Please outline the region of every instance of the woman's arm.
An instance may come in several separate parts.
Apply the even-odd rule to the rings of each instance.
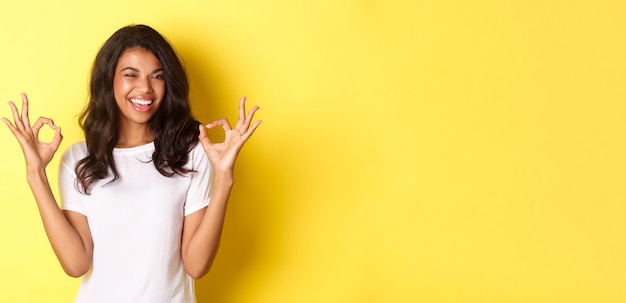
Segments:
[[[232,178],[216,176],[214,180],[213,189],[209,206],[185,217],[183,230],[182,249],[183,262],[187,273],[196,280],[205,275],[209,270],[217,253],[219,245],[226,213],[227,204],[233,182]]]
[[[226,133],[224,143],[211,143],[207,137],[205,127],[200,126],[200,134],[199,138],[215,171],[211,197],[209,206],[186,217],[184,223],[182,241],[182,256],[185,269],[188,274],[197,280],[208,272],[217,253],[221,236],[226,213],[227,204],[234,181],[233,176],[234,164],[239,153],[244,144],[262,122],[257,120],[251,127],[251,122],[255,113],[260,107],[254,106],[246,116],[245,109],[245,97],[240,100],[238,121],[234,129],[231,129],[229,122],[225,119],[217,120],[205,126],[211,128],[222,125]]]
[[[26,95],[22,93],[22,113],[20,114],[13,102],[9,102],[14,118],[13,123],[6,118],[2,118],[18,141],[23,151],[26,162],[27,180],[37,204],[44,228],[52,247],[64,270],[67,274],[73,277],[81,276],[87,272],[91,265],[93,247],[86,217],[74,212],[62,212],[59,208],[51,189],[45,170],[52,159],[62,140],[61,129],[55,125],[51,119],[40,117],[31,128],[28,115],[28,100]],[[54,137],[50,143],[41,142],[38,137],[39,131],[46,124],[55,131]]]
[[[85,274],[89,269],[91,265],[93,247],[88,224],[85,216],[76,212],[60,210],[51,190],[51,189],[44,170],[27,174],[28,182],[36,201],[46,234],[57,257],[67,275],[74,277],[79,277]]]

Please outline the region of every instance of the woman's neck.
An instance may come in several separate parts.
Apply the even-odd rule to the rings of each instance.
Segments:
[[[116,145],[117,148],[127,148],[139,146],[152,142],[154,138],[151,131],[146,125],[142,127],[120,127],[120,133],[119,131],[118,141]]]

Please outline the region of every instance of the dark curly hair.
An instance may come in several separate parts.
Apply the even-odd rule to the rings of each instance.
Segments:
[[[151,27],[144,25],[129,25],[118,30],[106,41],[96,56],[91,73],[89,102],[78,118],[84,133],[88,155],[77,163],[75,170],[77,175],[76,186],[82,193],[89,194],[94,183],[109,176],[110,172],[113,176],[112,183],[119,178],[113,156],[113,150],[118,141],[119,110],[115,101],[113,90],[113,80],[118,60],[128,48],[140,48],[152,52],[162,64],[166,87],[161,106],[148,123],[154,137],[155,151],[151,157],[156,168],[162,175],[170,177],[176,174],[185,174],[191,172],[183,166],[188,162],[188,153],[198,141],[198,122],[192,115],[189,100],[189,84],[185,70],[178,56],[166,39]]]

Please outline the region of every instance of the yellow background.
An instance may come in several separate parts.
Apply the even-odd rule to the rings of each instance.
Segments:
[[[148,23],[165,35],[184,58],[191,80],[194,111],[205,122],[224,116],[235,119],[238,96],[247,95],[250,103],[262,106],[257,116],[265,122],[243,151],[236,170],[237,183],[231,199],[221,250],[210,274],[197,282],[199,302],[626,302],[626,122],[626,4],[622,1],[497,1],[416,1],[332,0],[310,1],[110,1],[4,1],[0,6],[0,101],[19,100],[19,92],[29,93],[33,116],[51,116],[65,131],[61,150],[82,139],[76,117],[85,103],[89,68],[99,47],[117,28],[132,23]],[[9,131],[0,124],[0,302],[71,302],[80,281],[64,275],[48,243],[26,182],[22,153]],[[55,189],[59,153],[48,170]],[[9,108],[2,104],[0,116],[9,116]]]

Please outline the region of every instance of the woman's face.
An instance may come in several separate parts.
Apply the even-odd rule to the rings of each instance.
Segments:
[[[166,89],[163,69],[161,63],[152,52],[141,48],[131,48],[126,50],[118,60],[113,81],[114,95],[116,102],[120,112],[120,126],[122,129],[130,127],[141,126],[146,126],[148,121],[152,118],[157,111],[160,105]]]

